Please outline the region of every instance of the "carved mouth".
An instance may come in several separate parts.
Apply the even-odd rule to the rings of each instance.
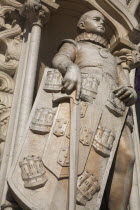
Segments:
[[[106,29],[102,26],[97,27],[102,30],[104,30]]]

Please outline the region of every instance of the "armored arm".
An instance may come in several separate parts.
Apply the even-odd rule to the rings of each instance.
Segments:
[[[129,78],[126,77],[124,70],[121,66],[122,65],[118,65],[117,71],[118,73],[118,83],[119,87],[114,90],[115,95],[123,101],[127,106],[131,106],[132,105],[136,102],[137,96],[136,92],[133,87],[132,87],[130,83]]]
[[[74,62],[76,58],[77,51],[76,46],[76,42],[72,40],[66,40],[64,44],[62,46],[59,51],[55,56],[52,62],[54,68],[56,68],[64,75],[63,84],[63,91],[64,91],[68,94],[70,94],[74,89],[74,87],[77,91],[76,98],[79,99],[81,86],[81,74],[78,65],[74,64]]]
[[[53,67],[59,69],[59,71],[63,74],[65,74],[67,70],[68,67],[74,65],[74,61],[76,57],[76,42],[72,40],[64,40],[63,43],[62,43],[58,53],[57,53],[53,59],[52,63]]]
[[[130,82],[128,77],[127,79],[127,77],[124,70],[121,65],[118,65],[117,67],[118,81],[119,86],[123,85],[124,86],[130,86]]]

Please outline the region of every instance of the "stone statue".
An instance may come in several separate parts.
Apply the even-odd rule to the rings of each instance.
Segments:
[[[127,80],[123,70],[120,66],[120,61],[109,53],[107,49],[107,41],[102,37],[105,33],[105,20],[102,14],[97,11],[90,11],[83,15],[78,22],[78,30],[79,34],[75,41],[73,40],[64,40],[62,45],[59,51],[53,60],[53,66],[59,70],[64,75],[63,86],[63,90],[69,95],[76,87],[77,91],[77,98],[80,97],[81,101],[87,104],[88,108],[94,104],[98,105],[105,112],[102,116],[93,141],[91,151],[89,152],[89,156],[85,166],[86,171],[78,179],[79,186],[78,187],[79,193],[77,198],[80,205],[88,205],[88,199],[87,192],[83,190],[85,184],[81,177],[88,180],[91,175],[97,178],[100,187],[103,172],[105,169],[105,163],[102,167],[105,157],[110,155],[113,143],[117,134],[116,129],[115,118],[123,117],[125,106],[130,106],[134,104],[136,100],[136,93]],[[120,141],[113,164],[111,184],[109,192],[109,201],[108,206],[110,210],[119,210],[121,209],[126,210],[130,194],[132,181],[133,167],[134,161],[133,144],[131,134],[131,125],[128,124],[128,117],[126,118],[122,132],[120,129]],[[91,123],[89,118],[85,125],[92,128],[89,123]],[[96,113],[91,111],[90,117],[93,118]],[[96,183],[97,186],[97,181],[91,181],[91,185]],[[83,195],[83,199],[79,195],[82,191]],[[94,192],[97,193],[98,186]],[[111,90],[112,92],[110,97],[109,95]],[[112,113],[112,116],[106,112]],[[91,195],[89,197],[94,195],[90,191]],[[86,136],[89,137],[88,131]],[[101,170],[103,166],[104,170]]]
[[[75,40],[67,39],[62,41],[58,52],[55,56],[52,62],[54,69],[47,69],[42,81],[40,88],[29,122],[24,144],[20,150],[12,175],[9,185],[23,209],[31,209],[54,210],[66,210],[70,201],[68,197],[68,187],[74,190],[75,186],[70,186],[69,177],[69,171],[71,171],[71,159],[75,160],[76,182],[76,190],[75,203],[69,204],[69,210],[96,210],[109,208],[111,210],[126,210],[127,208],[131,189],[134,160],[133,143],[131,133],[133,129],[133,121],[132,112],[130,107],[136,102],[136,93],[130,84],[124,70],[121,65],[122,61],[119,57],[116,57],[110,53],[108,49],[109,43],[105,36],[105,25],[106,21],[103,15],[97,9],[86,13],[81,17],[78,23],[78,35]],[[78,142],[79,154],[77,157],[72,156],[71,140],[77,135],[74,141]],[[80,108],[80,114],[77,113]],[[80,122],[80,130],[78,127]]]

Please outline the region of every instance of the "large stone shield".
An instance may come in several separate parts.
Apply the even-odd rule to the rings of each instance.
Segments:
[[[67,202],[69,167],[69,160],[70,122],[70,105],[69,100],[71,96],[59,93],[61,89],[61,78],[57,71],[49,68],[45,70],[45,71],[33,108],[25,131],[24,140],[17,155],[17,160],[12,171],[12,175],[9,179],[9,184],[17,200],[24,209],[58,209],[66,209]],[[81,126],[79,146],[79,175],[83,173],[88,156],[92,145],[92,141],[97,129],[101,115],[101,111],[95,106],[94,107],[89,105],[84,102],[81,102]],[[59,207],[54,207],[55,203],[55,199],[65,200]],[[51,83],[52,79],[52,75],[55,71],[55,82],[53,78],[53,84]],[[96,110],[96,115],[90,119],[90,117]],[[87,125],[87,120],[91,122]],[[63,177],[64,181],[60,181]],[[57,192],[59,187],[59,193]]]
[[[21,146],[17,155],[16,163],[13,168],[12,173],[9,179],[9,185],[15,196],[17,202],[19,202],[23,209],[46,210],[66,210],[68,205],[69,163],[70,124],[71,126],[70,117],[71,112],[70,103],[70,96],[61,93],[62,83],[62,77],[57,70],[46,68],[29,120],[25,132],[23,144]],[[98,93],[96,97],[96,103],[90,103],[82,101],[80,103],[81,112],[80,117],[81,126],[79,144],[79,159],[78,170],[77,193],[77,210],[90,210],[94,209],[99,210],[108,176],[119,140],[127,112],[124,108],[121,103],[115,101],[110,85],[103,81],[98,89]],[[104,93],[108,90],[107,94]]]

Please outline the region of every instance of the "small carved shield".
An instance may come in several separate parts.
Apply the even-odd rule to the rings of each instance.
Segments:
[[[54,134],[59,137],[59,136],[63,136],[65,134],[68,123],[69,122],[63,119],[57,119],[54,127]]]

